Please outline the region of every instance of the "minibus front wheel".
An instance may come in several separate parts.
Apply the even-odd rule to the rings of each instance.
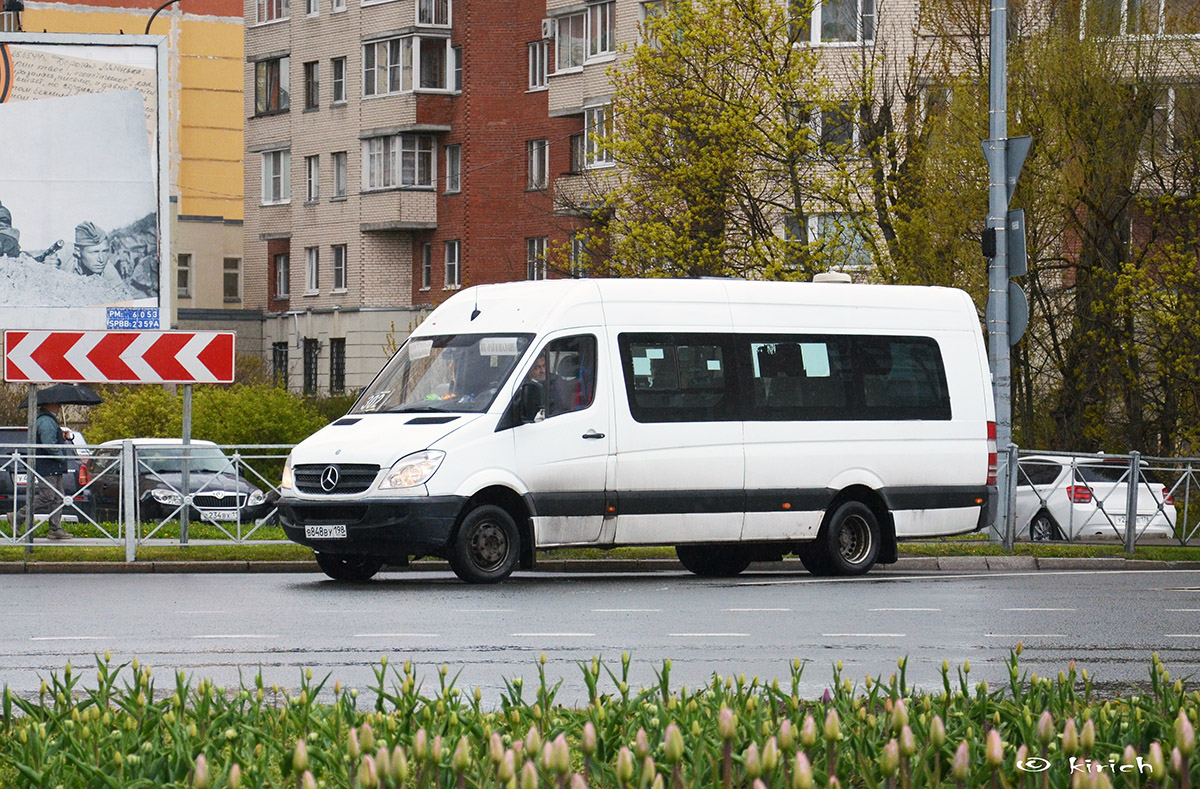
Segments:
[[[382,560],[375,557],[363,555],[344,555],[315,552],[315,558],[320,568],[326,575],[335,580],[357,582],[369,580],[378,572],[382,565]]]
[[[452,569],[461,580],[470,583],[497,583],[508,577],[516,567],[520,557],[520,539],[516,523],[506,509],[493,504],[485,504],[473,508],[464,516],[450,548],[449,559]]]

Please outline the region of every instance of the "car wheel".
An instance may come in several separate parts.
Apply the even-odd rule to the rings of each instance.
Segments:
[[[1043,510],[1038,513],[1030,523],[1030,539],[1033,541],[1042,541],[1061,540],[1062,538],[1057,525],[1051,516]]]
[[[827,576],[833,574],[833,569],[825,559],[825,554],[818,541],[812,541],[804,544],[795,551],[802,564],[810,574],[818,576]]]
[[[376,557],[364,555],[344,554],[331,554],[315,552],[316,561],[323,572],[332,579],[339,581],[359,582],[369,580],[378,572],[382,565],[382,560]]]
[[[874,512],[865,504],[859,501],[846,501],[837,508],[819,534],[814,550],[819,552],[818,564],[823,566],[818,574],[853,576],[865,574],[874,565],[879,551],[880,529]]]
[[[494,505],[482,505],[470,510],[463,519],[452,544],[449,557],[451,568],[460,579],[466,582],[479,584],[500,582],[509,576],[518,564],[520,539],[516,525],[511,515],[504,508]]]
[[[745,550],[733,545],[725,546],[703,545],[676,545],[676,551],[679,562],[690,572],[701,577],[730,577],[738,575],[748,567],[751,561]]]

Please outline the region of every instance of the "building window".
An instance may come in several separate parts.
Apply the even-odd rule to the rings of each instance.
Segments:
[[[808,234],[810,243],[818,244],[838,262],[841,268],[863,270],[871,268],[873,260],[862,224],[862,217],[847,213],[822,213],[808,216]]]
[[[347,194],[347,152],[336,152],[331,155],[333,168],[333,198],[345,198]]]
[[[452,49],[452,55],[454,70],[454,75],[453,90],[461,93],[463,84],[463,50],[461,46],[454,46]]]
[[[347,7],[346,4],[346,0],[331,0],[331,12],[338,12],[345,11]]]
[[[280,20],[289,18],[290,13],[288,0],[257,0],[257,22],[262,23]]]
[[[428,25],[449,26],[451,22],[450,17],[450,0],[418,0],[417,9],[417,24]]]
[[[570,172],[575,173],[580,173],[586,168],[585,141],[585,134],[572,134],[569,139],[570,151]]]
[[[810,10],[808,2],[793,3],[799,10],[797,22],[799,27],[798,35],[800,39],[815,45],[823,43],[860,43],[874,40],[876,15],[875,8],[876,0],[812,0]]]
[[[319,169],[319,155],[305,157],[306,179],[306,201],[311,202],[318,201],[320,196],[319,191],[320,176]]]
[[[319,15],[319,0],[306,0],[306,15],[311,17]]]
[[[572,236],[571,240],[570,255],[570,272],[572,277],[579,278],[587,276],[588,266],[588,260],[587,237],[584,233],[579,233]]]
[[[346,88],[346,57],[340,57],[331,59],[332,83],[332,102],[335,104],[347,101]]]
[[[445,191],[449,193],[456,193],[461,191],[461,144],[452,144],[445,147],[446,159],[446,187]]]
[[[444,289],[455,289],[460,287],[460,265],[461,243],[459,240],[445,242],[445,264]]]
[[[822,153],[833,156],[857,150],[859,141],[858,124],[854,123],[854,105],[850,102],[843,102],[836,106],[813,114],[819,121],[818,137]]]
[[[304,108],[307,110],[319,109],[320,98],[319,95],[319,63],[315,61],[311,62],[307,62],[303,64],[304,79]]]
[[[536,41],[528,44],[529,69],[529,90],[543,89],[547,87],[548,65],[549,46],[547,41]]]
[[[319,247],[309,247],[305,249],[306,255],[306,295],[319,293]]]
[[[345,390],[345,338],[330,338],[330,394],[342,394]]]
[[[290,297],[290,258],[289,254],[275,254],[274,259],[275,289],[275,297],[278,299],[286,299]]]
[[[605,2],[590,6],[588,10],[588,57],[592,58],[615,53],[615,2]]]
[[[262,154],[263,167],[262,190],[262,201],[263,205],[290,203],[290,152],[286,150],[266,152]]]
[[[333,259],[333,291],[346,291],[348,280],[347,261],[347,245],[332,245]]]
[[[413,91],[414,85],[423,90],[448,90],[448,66],[452,54],[449,39],[444,37],[417,37],[409,36],[370,43],[364,46],[364,96],[384,95]]]
[[[428,243],[423,243],[421,249],[421,290],[429,290],[431,286],[432,256],[432,244]]]
[[[527,280],[541,280],[547,278],[547,266],[546,255],[548,239],[544,237],[527,239]]]
[[[363,174],[363,188],[367,190],[400,187],[430,187],[434,184],[433,136],[405,134],[370,138],[363,141],[363,157],[366,164]]]
[[[1122,35],[1167,35],[1194,34],[1200,32],[1200,20],[1197,16],[1195,3],[1191,0],[1170,0],[1148,3],[1143,0],[1085,0],[1084,9],[1086,24],[1085,30],[1088,35],[1107,37]]]
[[[303,389],[304,393],[310,395],[316,393],[320,346],[319,340],[314,338],[305,338],[303,343],[304,369]]]
[[[287,111],[290,106],[290,58],[286,56],[255,62],[255,114],[258,116]]]
[[[286,386],[288,377],[288,344],[285,340],[284,342],[276,342],[272,344],[272,372],[275,383],[279,386]]]
[[[534,190],[546,189],[548,183],[549,155],[549,141],[545,139],[527,141],[527,189]]]
[[[241,302],[241,258],[223,258],[223,290],[224,302]]]
[[[447,90],[451,88],[447,81],[449,59],[452,55],[449,39],[443,38],[417,38],[418,43],[420,71],[417,83],[421,89],[438,90]]]
[[[586,51],[586,22],[587,16],[584,12],[558,18],[556,26],[556,52],[555,71],[562,71],[583,66]]]
[[[181,253],[177,255],[177,298],[191,298],[192,294],[192,255],[188,253]]]
[[[595,107],[585,108],[584,158],[586,167],[591,168],[609,166],[613,164],[613,154],[606,141],[612,135],[612,128],[611,109],[607,104]]]
[[[639,41],[650,45],[657,48],[657,44],[647,32],[650,20],[664,16],[665,9],[663,0],[645,0],[639,3]]]

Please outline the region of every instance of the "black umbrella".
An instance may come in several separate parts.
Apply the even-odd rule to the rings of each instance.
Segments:
[[[93,405],[103,402],[101,397],[91,387],[81,384],[60,383],[38,391],[37,396],[38,405],[54,404]],[[21,407],[26,407],[26,401],[22,401]]]

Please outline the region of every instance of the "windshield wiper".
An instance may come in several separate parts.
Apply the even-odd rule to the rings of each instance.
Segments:
[[[413,405],[409,404],[387,409],[386,412],[391,413],[430,412],[443,413],[445,409],[432,406],[420,405]]]

